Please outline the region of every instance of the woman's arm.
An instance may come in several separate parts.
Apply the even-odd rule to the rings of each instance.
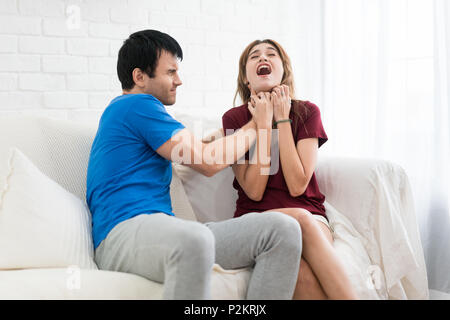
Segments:
[[[318,138],[310,138],[299,140],[296,147],[295,145],[290,122],[286,122],[278,124],[279,134],[279,138],[280,160],[283,174],[291,196],[296,197],[302,195],[305,191],[309,183],[316,166],[318,143]]]
[[[277,124],[279,143],[280,159],[282,170],[289,192],[292,197],[296,197],[302,195],[305,191],[314,172],[317,158],[318,142],[318,138],[311,138],[299,140],[296,147],[290,122],[283,122]],[[274,115],[275,121],[289,119],[289,116],[291,104],[289,94],[289,88],[284,85],[273,89],[272,98],[274,109]]]

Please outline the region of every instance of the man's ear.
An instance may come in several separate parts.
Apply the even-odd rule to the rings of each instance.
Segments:
[[[136,86],[140,87],[144,87],[145,86],[144,81],[144,72],[139,68],[134,68],[132,72],[132,77],[134,82]]]

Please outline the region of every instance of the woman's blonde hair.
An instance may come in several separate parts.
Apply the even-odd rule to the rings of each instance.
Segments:
[[[233,105],[235,105],[236,99],[238,95],[239,95],[243,103],[247,103],[250,98],[250,90],[248,87],[248,81],[246,81],[246,66],[249,55],[253,47],[262,43],[266,43],[272,45],[277,51],[282,61],[284,71],[281,83],[286,85],[289,87],[290,95],[291,99],[294,99],[295,93],[295,88],[293,75],[292,68],[289,56],[287,54],[280,44],[273,40],[269,39],[262,40],[256,40],[249,44],[244,50],[240,57],[239,62],[239,72],[237,82],[237,89],[233,101]]]

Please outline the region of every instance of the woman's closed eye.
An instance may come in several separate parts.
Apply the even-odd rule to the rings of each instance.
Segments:
[[[259,58],[259,55],[253,55],[255,56],[251,56],[250,59],[253,60]],[[270,53],[266,55],[270,57],[274,57],[277,55],[274,53]]]

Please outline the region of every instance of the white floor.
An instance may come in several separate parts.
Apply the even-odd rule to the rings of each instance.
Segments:
[[[450,300],[450,294],[448,293],[443,292],[434,290],[429,290],[430,300]]]

